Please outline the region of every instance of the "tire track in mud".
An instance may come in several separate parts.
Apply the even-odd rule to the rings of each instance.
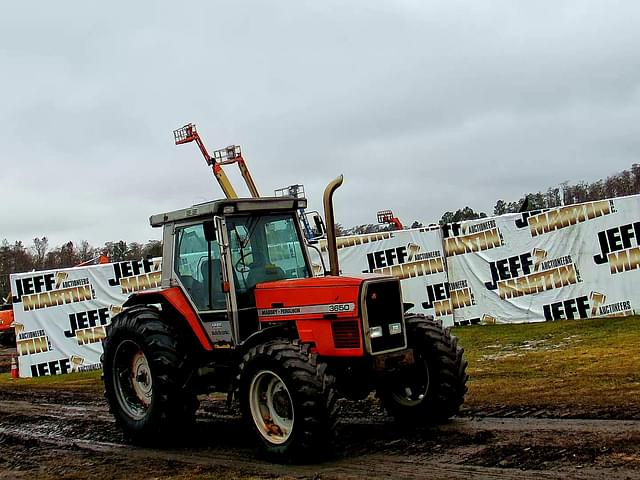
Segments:
[[[33,441],[53,447],[81,449],[99,454],[125,457],[138,465],[156,461],[171,462],[175,464],[222,468],[250,475],[280,476],[290,478],[383,479],[396,478],[411,479],[440,478],[471,478],[502,479],[508,478],[519,479],[580,479],[593,478],[590,472],[580,474],[533,471],[529,472],[518,469],[509,469],[456,464],[439,461],[426,461],[408,456],[386,455],[367,455],[357,458],[312,465],[282,465],[269,463],[235,453],[204,450],[193,451],[153,450],[113,443],[74,439],[60,439],[7,431],[0,426],[0,436],[16,439],[20,441]],[[627,474],[619,478],[630,478]]]
[[[126,445],[104,402],[91,395],[70,395],[58,401],[49,393],[12,395],[1,392],[0,397],[0,441],[5,445],[29,444],[33,448],[58,452],[62,458],[71,453],[89,458],[118,458],[123,464],[140,466],[139,477],[127,475],[129,479],[155,476],[154,466],[169,462],[179,470],[196,468],[246,475],[298,478],[349,478],[353,479],[402,478],[513,478],[532,479],[605,477],[610,478],[640,478],[640,420],[582,420],[519,418],[463,418],[439,427],[402,431],[385,416],[376,414],[375,405],[344,408],[332,460],[312,465],[281,465],[269,463],[256,458],[250,439],[245,435],[239,416],[223,409],[224,400],[206,400],[198,414],[198,422],[193,436],[185,441],[182,448],[152,449]]]

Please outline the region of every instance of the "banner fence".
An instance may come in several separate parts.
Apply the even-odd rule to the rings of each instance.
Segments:
[[[637,287],[640,276],[640,195],[625,197],[449,224],[442,226],[341,237],[336,240],[342,274],[379,273],[400,278],[404,301],[414,304],[412,311],[433,315],[448,325],[515,323],[630,315],[640,310],[640,294]],[[11,275],[19,371],[21,377],[52,375],[99,369],[105,328],[131,292],[159,287],[162,260],[158,258],[84,267],[15,274]],[[315,274],[323,274],[319,255],[310,249]],[[327,265],[326,242],[321,242],[319,248]]]

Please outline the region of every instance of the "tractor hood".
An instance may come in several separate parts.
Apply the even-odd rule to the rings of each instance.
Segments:
[[[359,300],[360,288],[364,280],[382,278],[378,275],[366,274],[350,276],[332,276],[283,280],[263,283],[256,285],[255,294],[257,310],[261,321],[299,320],[323,318],[327,319],[352,318],[359,314]]]

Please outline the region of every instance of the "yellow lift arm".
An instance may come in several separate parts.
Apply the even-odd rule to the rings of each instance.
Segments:
[[[227,198],[233,199],[239,197],[222,168],[223,165],[237,163],[240,170],[241,174],[245,181],[252,197],[256,198],[260,196],[258,191],[244,159],[242,156],[240,146],[236,145],[229,146],[223,149],[214,151],[212,157],[208,152],[196,129],[196,125],[190,123],[174,131],[174,136],[175,144],[178,145],[195,141],[204,157],[208,165],[212,167],[213,173]]]

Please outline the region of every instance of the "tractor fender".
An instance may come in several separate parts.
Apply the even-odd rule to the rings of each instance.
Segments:
[[[276,338],[284,338],[295,339],[299,338],[293,322],[281,322],[265,327],[253,333],[239,346],[238,351],[240,358],[250,349],[260,344]]]
[[[141,291],[133,294],[122,305],[124,309],[138,305],[149,305],[160,304],[163,311],[167,311],[171,313],[174,318],[185,320],[176,325],[179,329],[187,333],[197,344],[207,351],[211,351],[213,348],[201,322],[197,314],[183,292],[178,286],[160,290]]]

